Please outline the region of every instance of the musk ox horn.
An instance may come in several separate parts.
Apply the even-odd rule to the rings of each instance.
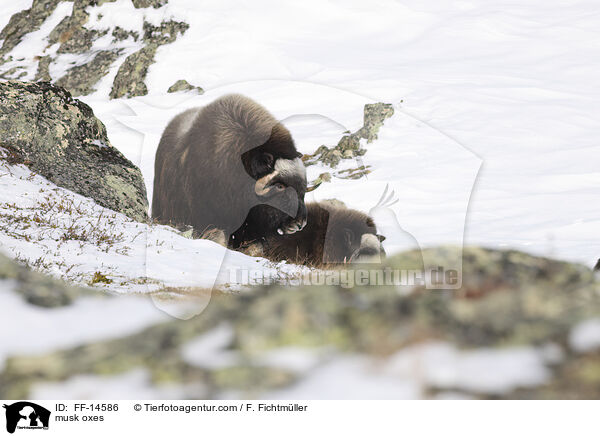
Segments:
[[[264,176],[256,181],[255,188],[255,193],[259,196],[263,196],[267,194],[270,190],[267,186],[272,179],[278,175],[278,171],[273,171],[273,172]]]

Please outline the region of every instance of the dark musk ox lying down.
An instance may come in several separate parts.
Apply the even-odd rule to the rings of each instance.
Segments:
[[[293,234],[272,236],[246,247],[245,252],[263,256],[274,261],[285,261],[311,266],[324,266],[345,263],[378,262],[385,254],[381,242],[386,238],[377,234],[376,227],[372,219],[367,215],[359,211],[350,209],[328,202],[307,204],[308,218],[306,227],[302,230]]]
[[[224,232],[224,241],[230,248],[237,248],[246,242],[296,232],[306,226],[306,209],[304,198],[307,186],[305,168],[289,131],[264,108],[249,98],[239,95],[226,95],[204,107],[191,109],[175,117],[163,132],[156,155],[152,215],[158,222],[179,226],[192,226],[196,236],[215,231]]]

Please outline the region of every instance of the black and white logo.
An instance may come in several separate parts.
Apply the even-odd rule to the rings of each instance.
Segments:
[[[51,412],[43,407],[31,402],[22,401],[9,405],[2,406],[6,409],[6,429],[10,434],[14,433],[16,429],[48,429]]]

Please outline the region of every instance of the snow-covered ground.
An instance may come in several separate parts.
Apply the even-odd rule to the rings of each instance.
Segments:
[[[379,361],[361,356],[349,356],[336,359],[312,369],[301,382],[283,391],[271,392],[265,396],[270,399],[286,399],[290,398],[307,399],[314,398],[317,391],[320,399],[409,399],[422,398],[426,387],[462,392],[486,394],[500,394],[509,392],[515,388],[536,386],[545,382],[549,376],[549,372],[546,368],[543,353],[532,347],[524,347],[499,350],[485,349],[474,351],[459,351],[453,345],[442,343],[430,343],[407,348],[385,360]]]
[[[238,273],[238,271],[264,271],[265,277],[276,279],[282,276],[295,276],[305,269],[296,266],[283,264],[276,265],[263,259],[250,257],[238,252],[230,251],[212,241],[189,239],[168,226],[142,224],[98,205],[92,200],[55,185],[21,165],[12,166],[0,159],[0,246],[3,252],[41,271],[80,285],[124,293],[151,293],[157,305],[173,315],[187,317],[201,312],[210,299],[210,292],[198,300],[200,307],[191,310],[188,301],[185,314],[162,300],[166,288],[202,288],[209,291],[214,288],[238,290],[254,283],[262,283],[262,277]]]

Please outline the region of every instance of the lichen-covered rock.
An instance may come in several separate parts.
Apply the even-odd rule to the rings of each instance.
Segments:
[[[76,99],[63,89],[45,82],[36,83],[16,82],[0,82],[0,146],[9,150],[12,156],[57,185],[93,199],[100,205],[122,213],[136,220],[143,221],[147,219],[147,201],[144,182],[140,170],[110,144],[104,124],[95,117],[90,107]]]
[[[379,103],[367,104],[364,109],[364,118],[363,127],[356,133],[361,137],[366,139],[368,143],[370,143],[377,138],[377,134],[380,128],[386,119],[390,117],[394,114],[394,110],[391,104]]]
[[[118,26],[117,26],[112,30],[112,35],[115,41],[123,41],[129,39],[127,38],[132,38],[136,42],[139,38],[139,33],[135,31],[130,30],[126,30]]]
[[[154,61],[154,57],[157,50],[160,46],[174,42],[180,34],[182,36],[189,27],[188,23],[172,21],[163,22],[160,26],[154,26],[146,22],[144,24],[144,34],[143,39],[145,46],[136,52],[128,56],[120,67],[114,80],[112,89],[110,93],[110,98],[132,97],[145,95],[149,92],[144,82],[149,67]]]
[[[45,20],[51,15],[58,4],[61,0],[34,0],[30,8],[17,13],[12,16],[8,23],[0,32],[0,38],[3,42],[0,52],[0,63],[2,63],[2,58],[21,42],[24,36],[28,33],[38,30]]]
[[[110,93],[110,98],[115,99],[115,98],[141,96],[145,95],[149,92],[144,81],[149,67],[153,62],[157,47],[152,45],[147,46],[128,56],[120,67],[113,83],[112,89]]]
[[[68,70],[66,74],[56,81],[56,85],[69,90],[73,95],[78,96],[92,94],[95,90],[94,85],[103,77],[108,73],[111,65],[118,57],[121,51],[119,50],[107,50],[97,52],[91,61],[79,66],[74,67]]]
[[[149,8],[147,7],[159,8],[167,4],[168,0],[132,0],[132,2],[135,8]]]
[[[117,63],[121,63],[110,94],[112,98],[129,97],[148,94],[148,90],[144,82],[148,68],[154,61],[155,53],[159,46],[173,42],[188,29],[188,24],[171,20],[165,21],[156,26],[144,21],[143,35],[117,26],[100,29],[89,28],[90,9],[116,0],[35,0],[30,8],[14,14],[7,25],[0,32],[0,40],[4,42],[0,50],[0,65],[9,60],[14,61],[10,53],[26,35],[39,29],[54,11],[59,3],[68,1],[73,3],[72,13],[61,20],[48,35],[41,36],[47,41],[47,47],[59,45],[51,54],[34,54],[34,61],[38,61],[38,68],[34,81],[49,81],[66,88],[74,96],[87,95],[96,91],[96,85],[102,78],[107,76],[111,67]],[[31,59],[17,59],[15,64],[0,72],[0,78],[8,80],[19,80],[28,74],[27,70],[31,63]],[[50,73],[55,62],[62,65],[65,60],[65,55],[82,55],[75,66],[71,67],[60,77],[52,77]],[[160,8],[167,4],[168,0],[133,0],[129,5],[133,13],[134,8]],[[135,42],[142,40],[144,45],[125,59],[120,55],[130,46],[122,42],[130,38]],[[110,44],[103,43],[101,49],[93,45],[97,40],[110,34],[113,40]],[[203,92],[200,87],[195,87],[199,92]]]
[[[117,0],[74,0],[73,7],[71,15],[64,18],[51,32],[48,37],[49,45],[59,43],[58,53],[81,53],[91,49],[94,41],[107,34],[107,30],[97,30],[85,28],[85,25],[90,17],[87,8],[95,6],[101,6],[102,4],[115,2]]]
[[[121,49],[91,50],[95,41],[108,33],[108,29],[101,30],[89,29],[85,27],[90,15],[86,9],[91,6],[97,6],[117,0],[76,0],[73,6],[72,14],[64,18],[50,33],[48,37],[48,45],[59,44],[57,54],[88,54],[88,61],[82,65],[78,65],[67,70],[66,74],[59,78],[55,78],[54,83],[69,90],[72,95],[76,96],[87,95],[95,91],[95,84],[107,74],[112,63],[118,59]],[[36,77],[36,80],[52,81],[52,77],[48,74],[43,77]],[[47,71],[48,67],[40,63],[38,67],[38,76],[43,66]],[[54,60],[51,58],[45,62],[49,64]]]
[[[171,86],[169,88],[167,92],[172,93],[182,91],[187,91],[196,90],[199,94],[203,94],[204,90],[200,87],[192,85],[185,80],[178,80]]]
[[[310,371],[293,370],[265,357],[274,351],[294,347],[312,351],[327,350],[327,359],[360,356],[373,360],[373,377],[391,357],[418,344],[443,341],[459,350],[501,350],[513,347],[541,347],[551,345],[558,356],[547,369],[549,376],[545,383],[534,387],[510,389],[503,393],[467,392],[471,396],[485,398],[600,398],[600,359],[597,351],[580,352],[572,348],[569,340],[571,332],[581,321],[600,316],[600,287],[589,268],[517,252],[472,248],[442,247],[428,250],[427,257],[445,262],[463,254],[463,290],[450,290],[415,288],[410,293],[402,292],[394,285],[344,287],[340,285],[304,285],[294,289],[277,285],[256,288],[238,295],[215,292],[207,309],[200,315],[188,321],[170,321],[123,338],[89,343],[81,346],[36,356],[15,356],[8,360],[5,370],[0,375],[0,398],[25,398],[35,382],[61,381],[80,374],[118,374],[142,367],[148,369],[155,384],[186,385],[202,384],[203,390],[186,395],[198,398],[217,398],[232,392],[244,398],[260,396],[271,390],[288,387],[311,375]],[[218,364],[199,365],[185,358],[184,347],[220,327],[226,326],[232,333],[220,347],[229,356]],[[418,268],[420,253],[408,252],[390,258],[383,268]],[[444,390],[438,386],[424,384],[424,390],[433,393]]]
[[[350,159],[364,155],[367,151],[361,147],[360,140],[365,138],[368,144],[377,138],[377,134],[386,119],[390,117],[395,113],[392,104],[380,103],[374,104],[366,104],[364,108],[364,115],[363,126],[355,132],[343,136],[335,147],[331,148],[324,145],[320,146],[313,155],[304,155],[303,160],[307,166],[320,162],[333,168],[337,166],[342,159]],[[355,175],[349,178],[357,178],[368,173],[363,172],[356,176],[356,171],[351,172]]]
[[[49,72],[49,67],[52,60],[51,56],[44,56],[39,58],[38,63],[38,67],[34,81],[43,81],[50,82],[51,78]]]

